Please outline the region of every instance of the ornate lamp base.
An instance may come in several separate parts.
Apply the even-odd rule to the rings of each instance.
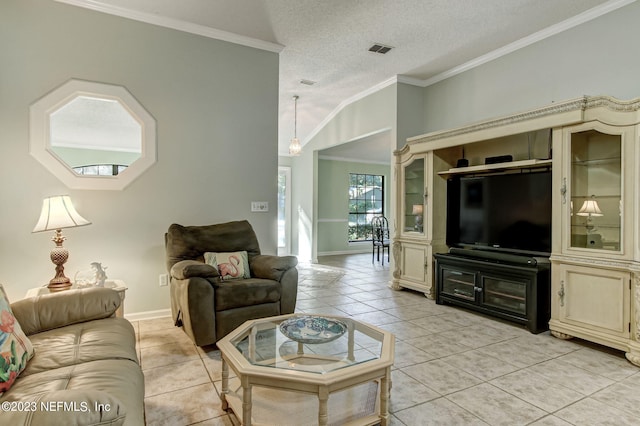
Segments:
[[[72,285],[71,281],[66,277],[62,277],[66,279],[66,281],[59,282],[57,278],[52,279],[47,286],[48,289],[52,292],[54,292],[66,290],[70,289]]]
[[[51,279],[47,287],[53,292],[67,290],[72,286],[71,280],[64,275],[64,264],[67,260],[69,255],[68,250],[61,245],[66,238],[60,234],[62,230],[58,229],[55,236],[51,239],[56,243],[56,247],[51,251],[50,256],[52,262],[56,265],[55,269],[56,273],[55,277]]]

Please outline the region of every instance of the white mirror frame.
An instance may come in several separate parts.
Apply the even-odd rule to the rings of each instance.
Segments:
[[[50,92],[30,106],[30,154],[71,189],[107,190],[122,190],[152,166],[156,161],[156,121],[146,110],[124,87],[120,86],[81,80],[72,79]],[[52,151],[50,141],[50,115],[79,96],[83,96],[118,101],[140,125],[142,130],[141,152],[140,157],[119,174],[115,176],[94,176],[80,175],[76,173]]]

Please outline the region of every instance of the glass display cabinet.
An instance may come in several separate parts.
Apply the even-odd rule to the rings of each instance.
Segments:
[[[393,274],[394,278],[392,288],[398,290],[403,287],[422,292],[428,297],[433,297],[434,293],[430,258],[432,250],[430,238],[431,209],[430,200],[427,195],[432,192],[430,175],[433,170],[432,157],[431,153],[420,153],[416,155],[406,150],[396,156],[395,174],[398,175],[395,207],[396,217],[394,224],[394,241],[392,250],[395,266]]]
[[[552,256],[551,318],[549,324],[552,335],[561,339],[581,338],[623,350],[631,362],[640,365],[640,276],[637,271],[638,253],[637,174],[640,164],[637,156],[639,103],[620,101],[609,98],[587,99],[583,122],[556,130],[554,141],[554,173],[560,186],[554,215],[561,240]]]
[[[621,192],[622,184],[622,136],[618,134],[609,134],[593,129],[571,133],[570,138],[571,185],[570,204],[570,226],[571,232],[570,247],[581,248],[620,251],[622,212],[623,201]]]
[[[404,193],[403,214],[402,218],[403,222],[403,231],[416,232],[423,233],[424,225],[425,183],[425,162],[424,158],[417,158],[405,166],[403,170],[404,188]]]

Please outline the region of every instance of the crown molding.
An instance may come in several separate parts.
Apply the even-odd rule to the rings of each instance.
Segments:
[[[474,68],[494,60],[523,48],[592,20],[635,2],[637,0],[612,0],[590,9],[582,13],[532,34],[486,54],[432,77],[422,81],[419,85],[422,87],[426,87]]]
[[[317,135],[321,129],[340,113],[345,107],[390,85],[398,83],[404,83],[424,88],[494,60],[552,36],[558,34],[635,2],[637,0],[612,0],[588,10],[580,14],[502,47],[451,69],[424,80],[403,75],[397,75],[343,101],[301,142],[303,146]]]
[[[55,0],[56,2],[84,8],[108,14],[126,18],[150,24],[168,28],[206,37],[262,50],[279,53],[284,49],[283,45],[269,42],[201,25],[144,12],[136,11],[126,8],[107,4],[94,0]]]
[[[400,75],[396,76],[396,83],[402,83],[416,86],[421,87],[426,87],[425,82],[427,80],[424,80],[416,78],[403,75]]]
[[[446,71],[424,80],[407,76],[399,75],[390,78],[341,102],[311,133],[300,142],[303,147],[311,140],[332,120],[347,106],[393,84],[403,83],[421,87],[426,87],[434,84],[494,60],[552,36],[592,20],[635,2],[637,0],[611,0],[564,21],[549,27]],[[71,5],[164,27],[262,50],[279,53],[283,50],[285,46],[275,43],[268,42],[180,20],[167,18],[148,13],[140,12],[125,8],[105,4],[97,0],[54,0],[57,2]]]
[[[481,131],[507,126],[532,120],[541,119],[546,117],[559,116],[565,113],[576,112],[582,115],[585,110],[588,106],[591,99],[594,105],[602,105],[602,103],[597,103],[602,97],[591,98],[584,96],[582,97],[561,102],[555,102],[547,106],[510,115],[486,120],[474,123],[461,127],[437,131],[412,137],[407,139],[407,144],[401,150],[395,152],[404,153],[409,146],[414,144],[444,139]],[[571,121],[575,120],[573,115]],[[614,102],[613,98],[605,98],[610,99]],[[553,125],[558,125],[555,121]]]
[[[324,160],[340,162],[357,163],[365,164],[378,165],[389,166],[391,163],[391,161],[387,162],[381,161],[365,160],[357,159],[346,157],[333,156],[323,155],[319,155],[318,158],[320,160]]]

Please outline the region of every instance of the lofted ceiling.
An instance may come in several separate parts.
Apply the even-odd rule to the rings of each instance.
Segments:
[[[316,0],[56,0],[62,2],[200,34],[280,53],[279,97],[279,153],[286,156],[289,142],[293,135],[293,95],[299,95],[297,133],[303,144],[318,131],[327,120],[348,103],[396,78],[424,86],[616,9],[634,0]],[[385,143],[380,134],[370,140],[362,139],[357,142],[369,149],[355,151],[360,158],[368,151],[379,153],[372,143]],[[367,50],[377,42],[394,48],[384,55]],[[354,150],[343,148],[325,155],[353,155]],[[313,85],[301,84],[301,80],[313,81]],[[390,153],[387,137],[386,153]]]

